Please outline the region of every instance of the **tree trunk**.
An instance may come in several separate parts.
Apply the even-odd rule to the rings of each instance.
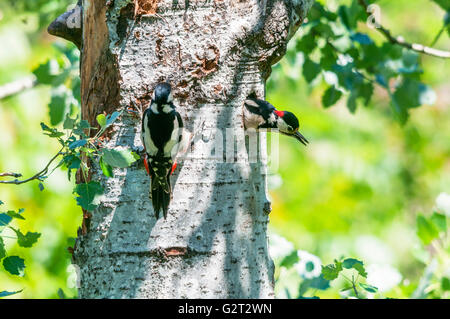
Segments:
[[[259,134],[260,156],[254,163],[248,155],[252,142],[245,147],[242,111],[243,100],[252,92],[264,99],[264,86],[272,65],[284,55],[287,43],[303,20],[313,0],[290,0],[244,1],[234,0],[175,1],[159,0],[83,0],[82,79],[82,115],[94,125],[96,115],[136,106],[146,108],[155,84],[164,80],[172,84],[176,104],[186,126],[194,134],[194,144],[172,177],[173,195],[167,219],[156,220],[149,197],[149,180],[141,161],[126,169],[114,169],[114,178],[105,178],[97,164],[92,163],[92,179],[100,181],[106,190],[100,205],[92,214],[88,232],[78,237],[73,262],[80,267],[79,298],[274,298],[273,263],[268,254],[267,227],[270,204],[266,195],[265,134]],[[143,148],[140,139],[140,117],[125,111],[108,134],[107,148]],[[234,150],[234,138],[239,142]]]

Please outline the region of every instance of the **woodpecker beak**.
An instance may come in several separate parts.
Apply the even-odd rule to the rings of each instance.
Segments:
[[[293,135],[294,137],[304,145],[307,146],[308,142],[309,143],[308,141],[300,132],[296,131]]]

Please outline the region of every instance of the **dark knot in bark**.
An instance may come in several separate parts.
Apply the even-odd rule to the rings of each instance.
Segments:
[[[73,9],[62,14],[52,22],[48,28],[48,33],[55,36],[60,37],[73,43],[81,50],[82,42],[82,5],[81,0],[79,0],[77,4]]]

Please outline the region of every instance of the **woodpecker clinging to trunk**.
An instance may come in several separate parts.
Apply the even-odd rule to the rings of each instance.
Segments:
[[[148,108],[143,112],[141,138],[145,149],[146,155],[144,162],[147,171],[151,178],[151,185],[150,192],[156,217],[158,219],[161,208],[166,219],[169,204],[171,199],[171,195],[170,176],[173,172],[176,166],[175,159],[180,149],[183,136],[183,123],[180,115],[175,109],[170,83],[159,83],[155,88],[151,102]]]
[[[266,101],[258,99],[253,95],[247,98],[244,104],[244,124],[246,129],[252,128],[256,130],[261,129],[278,129],[280,133],[296,138],[299,141],[306,146],[310,142],[298,131],[299,127],[299,122],[297,118],[293,113],[286,111],[279,111],[271,104]]]

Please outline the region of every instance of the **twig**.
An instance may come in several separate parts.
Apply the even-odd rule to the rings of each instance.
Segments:
[[[34,87],[37,83],[35,76],[30,76],[25,78],[9,83],[0,86],[0,100],[11,96],[19,93],[26,90]]]
[[[0,177],[4,177],[11,176],[16,178],[21,177],[22,177],[22,174],[18,173],[4,172],[6,173],[0,173]]]
[[[446,27],[445,23],[438,33],[431,44],[430,45],[430,46],[434,46],[440,38],[444,31],[445,31]]]
[[[352,281],[352,286],[356,297],[359,299],[359,294],[356,288],[355,283],[356,282]]]
[[[385,36],[390,43],[399,45],[417,52],[440,58],[450,58],[450,52],[436,49],[425,46],[421,44],[413,43],[406,42],[403,37],[396,37],[392,36],[390,31],[383,26],[379,25],[380,26],[376,29]],[[364,0],[358,0],[359,4],[364,8],[366,13],[369,18],[370,16],[368,9],[368,3]]]
[[[10,181],[0,181],[0,184],[12,184],[19,185],[36,179],[40,180],[48,171],[49,167],[54,160],[59,156],[60,156],[62,151],[65,148],[63,147],[48,163],[45,167],[44,169],[37,173],[33,176],[27,179],[21,181],[17,179]],[[2,173],[5,174],[10,174],[8,173]],[[12,176],[10,175],[4,175],[7,176]]]

